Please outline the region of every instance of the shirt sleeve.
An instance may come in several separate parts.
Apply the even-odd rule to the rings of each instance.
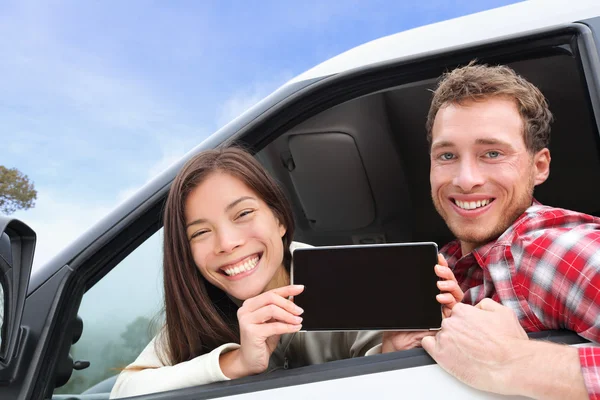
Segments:
[[[220,367],[219,360],[220,355],[229,351],[239,348],[238,344],[231,343],[223,345],[206,354],[197,357],[191,360],[171,366],[163,364],[157,353],[160,349],[160,344],[156,346],[157,336],[149,343],[136,360],[120,373],[110,395],[111,399],[178,389],[221,381],[230,380],[223,373]]]
[[[350,350],[350,357],[359,357],[381,353],[382,332],[376,331],[359,331],[347,336],[347,340],[351,341]]]
[[[382,344],[378,344],[370,349],[365,353],[365,356],[371,356],[373,355],[382,354]]]
[[[523,246],[523,252],[517,265],[519,269],[517,287],[524,291],[527,305],[542,324],[541,329],[568,329],[595,343],[600,343],[600,268],[600,231],[596,224],[582,225],[574,228],[562,230],[552,229]],[[581,370],[590,398],[600,399],[600,347],[581,347],[579,351]]]
[[[596,347],[579,347],[579,355],[582,373],[587,391],[590,399],[595,400],[600,400],[600,348]]]

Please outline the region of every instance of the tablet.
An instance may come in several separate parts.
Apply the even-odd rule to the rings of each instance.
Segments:
[[[292,284],[301,284],[305,286],[304,292],[294,298],[294,302],[304,309],[302,327],[303,331],[407,330],[431,330],[440,329],[442,318],[441,305],[435,300],[439,290],[436,285],[438,279],[433,269],[437,261],[437,245],[432,242],[409,243],[335,246],[299,248],[294,251],[291,273]]]

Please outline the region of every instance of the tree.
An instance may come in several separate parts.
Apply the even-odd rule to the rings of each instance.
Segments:
[[[0,212],[8,215],[20,209],[25,210],[31,208],[36,204],[34,202],[37,198],[37,192],[34,188],[33,182],[30,182],[28,177],[15,168],[9,169],[0,165]]]
[[[134,321],[127,325],[126,330],[120,335],[124,342],[128,354],[132,360],[137,357],[150,341],[154,335],[152,331],[151,321],[149,318],[142,316],[138,316]]]

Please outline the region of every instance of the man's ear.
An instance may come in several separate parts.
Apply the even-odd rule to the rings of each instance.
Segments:
[[[534,182],[535,186],[539,185],[546,181],[549,175],[551,158],[550,153],[548,148],[544,148],[536,153],[533,160],[535,169]]]

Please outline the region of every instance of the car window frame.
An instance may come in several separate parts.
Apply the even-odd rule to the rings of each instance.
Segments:
[[[40,293],[45,284],[52,281],[52,285],[45,287],[53,300],[47,313],[51,323],[43,327],[44,335],[33,354],[32,364],[38,366],[37,371],[28,371],[26,382],[32,383],[31,394],[48,393],[52,372],[58,362],[58,348],[71,338],[63,328],[75,317],[83,293],[162,226],[160,219],[163,204],[171,182],[176,172],[184,162],[199,151],[236,141],[245,145],[255,152],[261,149],[279,135],[293,126],[326,109],[351,99],[400,84],[405,81],[440,73],[447,67],[468,61],[476,55],[481,61],[492,60],[508,60],[515,47],[527,48],[531,43],[549,43],[558,36],[575,34],[588,85],[600,86],[597,47],[589,29],[584,24],[569,24],[562,26],[457,49],[446,49],[441,52],[394,60],[361,68],[310,82],[301,82],[297,89],[262,109],[246,121],[234,124],[212,136],[192,151],[172,168],[155,180],[153,184],[139,193],[123,208],[90,233],[68,252],[58,257],[51,264],[56,268],[30,294]],[[592,109],[598,111],[598,91],[591,93]],[[202,390],[197,387],[188,389],[199,394]],[[119,219],[116,223],[110,219]]]

